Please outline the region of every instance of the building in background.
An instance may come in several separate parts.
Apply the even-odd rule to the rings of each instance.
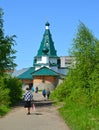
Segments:
[[[33,62],[33,66],[25,69],[23,69],[17,72],[14,72],[13,75],[14,76],[16,75],[23,83],[25,85],[34,86],[34,88],[37,87],[42,90],[44,88],[49,88],[51,90],[55,88],[63,79],[67,74],[68,70],[68,66],[70,66],[71,58],[72,57],[66,56],[60,56],[62,57],[57,56],[57,52],[55,48],[51,33],[49,28],[50,24],[47,22],[45,25],[45,31],[39,48],[37,52],[37,54],[34,58]]]
[[[73,61],[73,57],[71,56],[60,56],[60,63],[61,65],[59,66],[63,67],[67,67],[71,66],[71,62]]]

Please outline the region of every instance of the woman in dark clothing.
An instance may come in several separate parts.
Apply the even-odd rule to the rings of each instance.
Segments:
[[[38,93],[38,87],[35,88],[35,93]]]
[[[24,104],[24,106],[28,115],[30,114],[31,102],[33,99],[33,95],[29,88],[26,88],[26,91],[23,96]]]
[[[46,91],[47,99],[49,99],[50,93],[50,91],[48,87]]]

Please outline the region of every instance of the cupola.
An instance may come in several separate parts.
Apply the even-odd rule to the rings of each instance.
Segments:
[[[50,22],[46,22],[45,27],[46,25],[46,29],[49,29],[50,24],[48,23]]]

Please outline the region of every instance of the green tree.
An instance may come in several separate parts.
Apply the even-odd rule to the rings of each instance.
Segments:
[[[8,106],[10,103],[10,99],[9,92],[10,92],[8,88],[6,88],[6,85],[4,81],[6,80],[4,79],[6,78],[2,77],[0,79],[0,107],[4,105]]]
[[[16,67],[16,63],[15,65],[14,60],[16,57],[14,54],[16,53],[16,50],[13,49],[13,47],[15,44],[15,40],[14,39],[16,36],[15,35],[11,36],[6,36],[4,35],[3,22],[4,22],[2,17],[3,17],[4,14],[2,9],[0,7],[0,75],[3,75],[5,70],[14,69]]]
[[[95,66],[93,71],[90,76],[90,80],[89,81],[91,90],[90,88],[91,97],[91,101],[92,100],[91,104],[95,106],[98,105],[99,105],[99,95],[98,97],[99,93],[99,40],[97,43],[96,41],[95,52],[95,59],[94,64]]]
[[[8,94],[10,98],[10,105],[14,105],[20,101],[22,97],[22,84],[20,80],[19,82],[19,79],[15,77],[11,77],[9,76],[4,79],[4,83],[6,84],[5,88],[8,89],[9,89],[9,94]]]
[[[59,99],[63,99],[66,97],[75,102],[82,104],[94,106],[98,104],[99,104],[99,66],[99,42],[88,28],[82,23],[80,23],[78,27],[78,31],[75,38],[74,37],[71,51],[71,56],[75,57],[75,62],[73,62],[71,68],[70,66],[69,72],[64,81],[61,85],[57,88],[55,93]]]
[[[82,23],[81,22],[78,28],[78,32],[76,38],[74,38],[73,48],[72,53],[74,55],[76,62],[75,67],[76,65],[77,75],[75,76],[80,75],[76,78],[79,79],[81,81],[83,81],[82,87],[89,88],[89,82],[90,74],[94,71],[96,64],[97,63],[99,63],[99,62],[97,62],[97,59],[98,57],[95,56],[97,55],[96,48],[96,44],[99,43],[98,41],[93,35],[87,27]]]
[[[75,65],[74,69],[72,69],[69,73],[69,75],[67,79],[71,82],[70,83],[66,83],[70,86],[66,85],[71,88],[71,96],[72,98],[76,97],[76,99],[82,99],[78,102],[80,102],[85,99],[86,102],[90,102],[94,99],[93,98],[92,96],[96,93],[96,90],[98,91],[99,86],[99,82],[95,82],[98,81],[99,81],[99,48],[99,42],[88,28],[82,23],[80,23],[78,27],[78,31],[76,36],[73,40],[73,47],[71,51],[71,53],[75,58]],[[96,89],[95,89],[95,84],[98,88]],[[92,91],[93,92],[95,93],[92,95]],[[82,98],[81,96],[82,94]]]

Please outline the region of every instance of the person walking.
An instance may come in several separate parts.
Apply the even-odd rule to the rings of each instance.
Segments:
[[[42,91],[42,94],[45,100],[46,97],[46,92],[45,87]]]
[[[32,85],[31,91],[34,92],[35,90],[33,86]]]
[[[50,93],[49,87],[48,89],[47,87],[46,93],[47,99],[49,99]]]
[[[23,94],[24,106],[25,110],[26,108],[27,115],[31,115],[30,114],[31,103],[33,99],[33,95],[29,88],[26,88],[26,92]]]
[[[35,89],[35,93],[38,93],[38,85]]]

